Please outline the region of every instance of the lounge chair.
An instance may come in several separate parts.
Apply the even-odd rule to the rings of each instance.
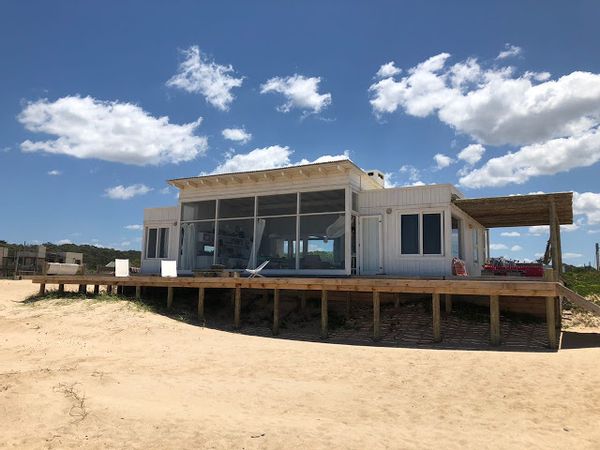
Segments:
[[[177,277],[177,262],[174,260],[162,260],[161,263],[161,277]]]
[[[115,259],[115,271],[114,273],[115,277],[128,277],[129,275],[129,260],[127,259]]]
[[[248,278],[261,277],[265,277],[259,273],[269,264],[270,260],[266,260],[256,268],[254,269],[249,269],[247,268],[244,270],[250,274]]]

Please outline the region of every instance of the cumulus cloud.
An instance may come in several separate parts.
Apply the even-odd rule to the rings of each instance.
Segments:
[[[482,158],[485,151],[485,147],[480,144],[471,144],[466,147],[458,153],[458,159],[465,161],[467,164],[472,165],[476,164]]]
[[[293,151],[287,146],[274,145],[262,148],[257,148],[245,154],[232,154],[223,162],[216,167],[210,174],[238,172],[261,170],[272,169],[296,165],[334,161],[349,159],[348,152],[338,155],[324,155],[314,160],[302,159],[296,162],[292,162],[291,158]]]
[[[447,167],[453,163],[454,161],[452,158],[446,155],[439,153],[433,157],[433,158],[436,164],[436,168],[439,170]]]
[[[63,173],[60,171],[55,169],[47,172],[48,175],[53,176],[59,176]]]
[[[549,225],[540,225],[538,226],[532,226],[528,227],[528,234],[535,236],[542,236],[549,235]],[[570,232],[575,231],[579,229],[581,225],[581,221],[575,221],[575,223],[568,225],[560,225],[561,232]]]
[[[110,198],[113,199],[125,200],[130,199],[136,196],[143,195],[153,190],[149,187],[143,184],[133,184],[135,185],[126,186],[120,185],[112,187],[105,189],[105,195]]]
[[[517,252],[523,250],[523,247],[522,247],[518,245],[514,245],[509,249],[513,252]]]
[[[381,65],[377,73],[376,74],[376,78],[386,78],[394,76],[400,73],[401,73],[401,69],[397,68],[395,65],[394,61],[391,61],[387,63],[382,65]]]
[[[575,259],[583,257],[583,254],[571,252],[566,252],[562,254],[563,259]]]
[[[223,138],[229,140],[242,144],[244,144],[251,140],[252,134],[247,132],[242,128],[227,128],[222,130],[222,134]]]
[[[319,94],[319,89],[320,77],[306,77],[302,75],[295,74],[288,77],[275,77],[270,79],[261,85],[261,94],[269,93],[273,92],[282,94],[286,98],[286,102],[277,108],[280,112],[288,112],[294,108],[302,110],[306,114],[315,113],[319,113],[330,104],[332,98],[330,93]]]
[[[163,163],[177,163],[192,160],[207,151],[207,138],[193,134],[201,122],[201,118],[194,122],[181,125],[169,123],[169,117],[153,117],[137,105],[112,101],[101,101],[91,97],[67,96],[52,102],[46,99],[28,103],[17,118],[29,131],[57,136],[56,138],[43,141],[35,141],[27,140],[21,143],[21,149],[26,152],[41,151],[54,154],[63,154],[79,158],[93,158],[108,161],[139,165],[155,165]]]
[[[420,170],[415,167],[411,165],[404,165],[400,167],[399,172],[407,175],[409,180],[412,183],[408,185],[425,185],[420,180],[421,175]]]
[[[499,244],[494,243],[490,244],[490,249],[493,250],[506,250],[509,248],[504,244]]]
[[[226,66],[218,64],[202,54],[201,54],[198,46],[192,46],[182,52],[186,59],[179,65],[178,72],[166,82],[167,86],[181,89],[187,92],[201,94],[207,102],[218,109],[225,111],[229,109],[230,105],[235,98],[231,91],[235,88],[240,87],[243,81],[243,77],[237,78],[233,76],[234,70],[231,65]]]
[[[57,245],[72,244],[73,242],[71,240],[67,239],[62,239],[56,242]]]
[[[508,145],[521,147],[516,151],[490,160],[482,167],[464,175],[459,182],[467,187],[501,186],[510,183],[522,183],[535,176],[552,174],[594,164],[600,160],[600,74],[576,71],[553,80],[548,73],[525,72],[519,76],[512,67],[482,67],[476,59],[472,58],[452,64],[448,63],[449,53],[440,53],[411,68],[400,78],[390,77],[379,80],[370,86],[372,108],[376,115],[391,113],[400,108],[407,114],[417,117],[437,116],[440,121],[450,126],[457,132],[470,136],[479,144],[495,146]]]
[[[520,55],[522,52],[522,48],[519,47],[508,43],[506,44],[505,45],[505,49],[498,54],[496,58],[497,60],[504,59]]]
[[[143,229],[143,225],[137,224],[133,224],[131,225],[127,225],[123,228],[130,230],[141,230]]]
[[[600,193],[585,192],[583,193],[574,192],[573,201],[573,212],[577,215],[584,215],[587,220],[587,224],[594,225],[600,224]]]
[[[501,236],[506,237],[518,237],[522,235],[520,233],[515,231],[510,231],[512,232],[503,232],[502,231]]]

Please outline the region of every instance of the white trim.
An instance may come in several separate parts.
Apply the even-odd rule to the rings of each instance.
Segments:
[[[383,253],[383,223],[382,215],[378,214],[371,215],[358,216],[359,218],[360,225],[357,230],[357,233],[359,233],[359,248],[357,253],[359,257],[357,267],[358,273],[362,275],[371,275],[384,273],[383,260],[384,262]],[[363,225],[362,223],[363,219],[372,219],[377,217],[378,221],[378,255],[379,263],[378,261],[379,270],[375,273],[365,273],[363,269],[363,262],[364,258],[363,251],[364,246],[363,241]]]
[[[445,242],[446,242],[444,230],[445,230],[445,209],[431,208],[433,209],[407,209],[397,210],[397,230],[393,231],[398,233],[398,244],[399,256],[401,258],[414,257],[445,257]],[[440,214],[440,253],[429,253],[425,254],[423,251],[423,215],[429,215],[432,214]],[[418,215],[418,241],[419,253],[402,253],[402,215]]]

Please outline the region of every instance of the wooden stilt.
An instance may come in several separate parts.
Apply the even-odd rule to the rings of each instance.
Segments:
[[[238,285],[234,290],[234,325],[235,329],[239,329],[240,328],[241,318],[241,289]]]
[[[400,302],[400,293],[394,293],[394,306],[395,308],[399,308]]]
[[[373,295],[373,339],[378,341],[381,337],[380,316],[380,293],[374,290]]]
[[[546,297],[546,316],[548,335],[549,347],[552,349],[558,349],[558,344],[556,328],[555,307],[555,297]]]
[[[328,291],[322,289],[321,302],[321,338],[325,340],[328,336]]]
[[[203,323],[205,320],[204,312],[205,294],[205,289],[204,287],[200,287],[198,291],[198,318],[199,322]]]
[[[347,292],[346,295],[346,307],[345,314],[346,318],[350,318],[351,314],[351,292]]]
[[[306,313],[307,303],[307,291],[302,291],[301,294],[300,309],[301,313],[305,314]]]
[[[94,295],[98,295],[99,294],[99,290],[100,286],[98,285],[94,285],[94,292],[93,290]]]
[[[45,285],[44,283],[40,283],[39,290],[39,295],[41,296],[45,295],[46,291]]]
[[[434,342],[441,342],[441,332],[440,309],[440,294],[434,293],[432,296],[433,333],[433,338]]]
[[[108,294],[112,294],[112,285],[106,285],[106,293]]]
[[[87,290],[87,285],[81,284],[79,286],[79,293],[82,294],[86,294]]]
[[[501,340],[500,325],[499,299],[499,296],[495,295],[490,296],[490,343],[495,346],[499,345]]]
[[[173,287],[168,287],[167,290],[167,308],[171,308],[173,301]]]
[[[280,311],[280,293],[279,289],[274,289],[274,293],[273,314],[273,330],[272,330],[274,335],[278,335],[279,333]]]
[[[64,284],[59,284],[58,287],[58,292],[60,295],[64,294]]]
[[[141,298],[141,287],[142,286],[139,285],[135,286],[135,296],[136,300],[140,300]]]
[[[450,294],[446,294],[444,295],[445,305],[445,311],[447,314],[451,313],[452,309],[452,297]]]

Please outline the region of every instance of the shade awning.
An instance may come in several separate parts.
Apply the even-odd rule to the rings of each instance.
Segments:
[[[456,199],[452,201],[455,205],[482,225],[487,228],[550,225],[550,206],[554,203],[559,224],[573,224],[572,192],[563,192],[560,193],[520,195],[469,199]]]

